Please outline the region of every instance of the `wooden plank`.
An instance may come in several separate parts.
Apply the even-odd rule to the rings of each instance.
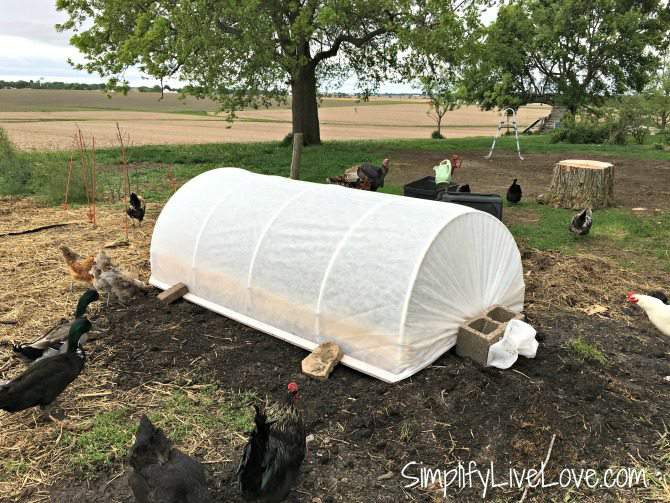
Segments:
[[[188,288],[185,284],[180,282],[174,285],[168,289],[164,291],[158,295],[158,299],[162,302],[166,304],[170,304],[181,298],[189,292]]]
[[[293,145],[292,158],[290,172],[290,179],[299,179],[301,156],[303,145],[303,133],[295,133],[293,136]]]

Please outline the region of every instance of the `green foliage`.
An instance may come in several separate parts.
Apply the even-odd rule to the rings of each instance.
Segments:
[[[568,114],[561,120],[560,127],[554,130],[551,136],[551,141],[555,143],[560,142],[574,144],[600,144],[604,143],[609,139],[610,131],[610,126],[594,117],[588,117],[581,120],[576,120],[574,116]]]
[[[607,358],[598,347],[579,337],[570,340],[568,343],[568,347],[579,361],[588,361],[596,363],[601,366],[605,366],[609,363]]]
[[[0,128],[0,194],[11,195],[22,195],[30,192],[29,182],[31,176],[29,164],[22,158],[18,156],[4,129]]]
[[[431,134],[431,138],[433,139],[437,139],[441,140],[445,138],[441,133],[439,130],[434,130]]]
[[[30,170],[30,192],[43,201],[53,205],[63,203],[68,175],[68,163],[65,159],[58,163],[51,162],[49,155],[39,154],[31,155]],[[77,204],[82,204],[87,202],[80,166],[76,157],[73,162],[73,166],[69,184],[68,197],[68,203]]]
[[[477,55],[464,78],[471,99],[488,108],[519,105],[532,102],[541,102],[567,106],[573,113],[585,105],[600,103],[604,97],[622,94],[630,90],[641,91],[658,67],[659,53],[669,42],[666,37],[670,15],[665,3],[659,0],[640,2],[609,0],[518,0],[500,7],[496,21],[484,31]]]
[[[62,31],[75,31],[70,42],[84,54],[84,62],[74,67],[109,78],[109,87],[127,89],[127,83],[122,76],[128,68],[138,66],[147,74],[161,80],[177,75],[188,84],[181,90],[186,93],[218,100],[229,113],[250,106],[267,106],[279,99],[285,99],[290,88],[293,101],[300,104],[293,109],[295,132],[303,132],[307,144],[320,142],[317,115],[316,82],[342,79],[354,72],[360,76],[365,95],[398,70],[410,68],[415,50],[446,54],[452,22],[465,9],[471,18],[482,0],[468,0],[456,10],[450,2],[426,2],[422,0],[331,0],[306,2],[253,0],[229,2],[198,0],[138,2],[134,0],[57,0],[56,7],[67,15],[66,21],[57,27]]]

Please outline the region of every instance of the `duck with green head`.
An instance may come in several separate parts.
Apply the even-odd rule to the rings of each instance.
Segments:
[[[24,344],[13,344],[13,350],[15,354],[28,361],[37,361],[43,358],[48,358],[67,351],[68,346],[67,342],[69,331],[73,321],[62,320],[59,324],[51,329],[45,334],[38,339],[32,342]],[[100,298],[96,289],[91,288],[84,292],[78,301],[74,315],[74,320],[82,318],[86,313],[89,304],[96,301]],[[85,334],[79,344],[83,344],[87,341]]]
[[[83,317],[75,320],[70,327],[67,342],[67,350],[50,358],[41,360],[32,365],[22,374],[8,383],[0,386],[0,409],[13,413],[37,406],[44,408],[50,406],[69,384],[75,380],[83,370],[85,362],[85,353],[79,345],[83,335],[89,331],[92,325],[87,318]]]

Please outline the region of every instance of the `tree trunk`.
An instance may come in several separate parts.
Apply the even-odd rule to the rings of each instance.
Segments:
[[[316,87],[316,81],[315,68],[309,65],[301,70],[291,83],[292,97],[292,112],[293,134],[302,133],[305,145],[316,144],[320,144],[320,128],[318,114]]]
[[[614,166],[608,163],[582,160],[567,160],[556,163],[550,188],[544,199],[546,203],[558,207],[575,209],[590,208],[594,209],[608,207],[614,205]]]

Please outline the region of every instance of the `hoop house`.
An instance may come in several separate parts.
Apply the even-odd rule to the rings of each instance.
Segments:
[[[180,281],[190,288],[185,299],[310,351],[323,341],[335,341],[344,351],[343,364],[388,382],[395,382],[408,377],[428,365],[455,344],[458,325],[497,303],[518,312],[523,308],[524,286],[520,254],[508,229],[493,216],[466,207],[255,174],[236,168],[221,168],[199,175],[180,188],[166,204],[156,223],[151,244],[152,284],[163,290]]]

